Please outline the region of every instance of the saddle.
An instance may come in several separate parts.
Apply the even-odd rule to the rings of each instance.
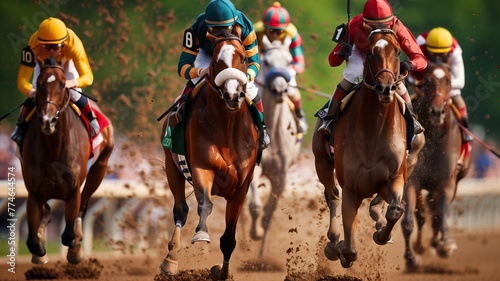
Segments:
[[[89,141],[91,148],[89,158],[90,160],[94,155],[94,150],[102,143],[104,139],[101,133],[97,135],[93,138],[90,138],[91,127],[88,119],[83,116],[79,108],[72,102],[70,102],[70,106],[77,115],[79,116],[85,127],[89,136]],[[110,124],[107,118],[100,111],[92,109],[95,115],[100,127],[101,131],[106,128]],[[29,123],[33,117],[36,113],[36,108],[33,108],[32,110],[25,119],[26,123]]]
[[[404,100],[398,93],[395,96],[398,102],[399,107],[401,112],[404,117],[407,124],[407,131],[406,135],[408,140],[412,140],[407,142],[407,149],[411,151],[411,144],[414,138],[414,129],[413,119],[409,110],[406,110],[406,105]],[[348,105],[350,100],[358,91],[361,87],[363,83],[360,83],[355,85],[349,93],[341,101],[340,107],[333,120],[334,127],[340,115]],[[327,114],[329,102],[328,100],[321,109],[315,113],[315,117],[323,119]],[[329,141],[332,152],[333,150],[334,131],[329,137]]]
[[[165,134],[162,139],[162,147],[172,150],[173,153],[181,155],[186,155],[185,146],[185,141],[184,137],[185,127],[188,119],[186,115],[190,104],[192,102],[197,98],[198,94],[203,87],[208,83],[203,79],[188,93],[185,101],[183,110],[179,110],[177,114],[181,114],[182,119],[179,123],[172,127],[167,123]],[[263,116],[252,101],[247,95],[245,101],[249,105],[249,109],[254,125],[258,127],[258,128],[262,128],[263,124]],[[262,155],[262,151],[259,151],[257,158],[257,164],[259,164],[261,160]]]

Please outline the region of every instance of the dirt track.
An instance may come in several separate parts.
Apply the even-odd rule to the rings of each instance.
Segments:
[[[322,188],[317,181],[310,178],[315,176],[311,154],[301,155],[300,175],[297,166],[290,180],[291,184],[288,194],[280,203],[272,225],[269,248],[261,266],[256,266],[255,262],[259,248],[259,242],[250,240],[248,233],[249,215],[243,213],[237,238],[238,244],[231,261],[231,272],[234,280],[241,281],[253,280],[264,281],[283,281],[287,275],[296,277],[286,280],[363,280],[412,281],[418,280],[455,281],[500,280],[500,231],[469,232],[454,230],[453,234],[460,249],[450,258],[445,260],[439,258],[430,250],[423,255],[424,266],[422,272],[413,274],[405,273],[403,255],[404,242],[399,226],[393,234],[394,245],[378,246],[371,240],[374,224],[369,218],[365,203],[360,210],[361,217],[358,232],[358,259],[350,270],[343,269],[338,261],[327,261],[323,253],[328,217],[328,211],[322,196]],[[51,262],[42,269],[38,268],[34,269],[26,256],[17,261],[15,274],[9,273],[5,262],[0,263],[0,280],[24,280],[26,271],[30,273],[59,274],[59,280],[81,278],[93,278],[92,274],[100,273],[99,280],[205,280],[192,275],[187,279],[167,279],[159,275],[158,267],[166,251],[166,244],[156,249],[149,249],[142,253],[123,255],[94,255],[92,261],[86,260],[84,267],[67,267],[65,260],[58,257],[51,257]],[[216,198],[214,210],[209,219],[209,225],[212,244],[189,244],[197,222],[195,199],[190,198],[189,202],[191,210],[187,225],[183,230],[183,249],[180,256],[179,267],[180,271],[192,269],[199,273],[217,263],[222,263],[222,255],[219,250],[219,238],[223,230],[223,215],[224,201]],[[60,274],[61,270],[65,270],[67,274]],[[343,279],[338,276],[349,276]],[[169,230],[173,227],[168,225]]]

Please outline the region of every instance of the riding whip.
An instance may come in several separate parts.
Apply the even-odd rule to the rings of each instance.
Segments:
[[[76,88],[69,88],[72,90],[77,92],[91,100],[97,103],[98,101],[98,99],[83,92],[75,89]]]
[[[9,115],[15,111],[23,105],[24,105],[24,102],[22,103],[7,113],[0,118],[0,122],[1,121]]]
[[[476,136],[464,126],[457,120],[455,120],[460,128],[465,132],[472,137],[480,144],[486,149],[490,151],[492,153],[498,158],[500,158],[500,154],[495,151],[491,148],[485,143]]]

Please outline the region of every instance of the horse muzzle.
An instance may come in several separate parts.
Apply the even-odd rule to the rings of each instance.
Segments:
[[[397,87],[396,84],[389,84],[391,85],[379,83],[381,84],[375,84],[374,89],[375,93],[377,94],[380,102],[384,104],[386,104],[391,103],[394,99],[394,95],[396,92]]]
[[[49,135],[53,134],[56,130],[56,126],[58,119],[58,117],[44,115],[39,117],[39,121],[41,128],[41,130],[44,134]]]

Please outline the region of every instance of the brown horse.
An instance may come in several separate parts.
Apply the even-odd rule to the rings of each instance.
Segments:
[[[226,280],[229,275],[229,262],[236,243],[235,237],[237,222],[253,177],[258,151],[258,132],[253,122],[246,99],[245,89],[247,81],[246,72],[247,67],[245,51],[239,36],[228,34],[216,36],[207,34],[213,45],[213,55],[205,85],[188,105],[185,132],[185,147],[186,157],[198,206],[199,221],[192,242],[210,242],[206,220],[212,211],[213,205],[211,198],[214,194],[223,197],[227,200],[225,217],[226,229],[220,239],[220,248],[223,254],[223,264],[212,267],[212,275],[219,280]],[[164,149],[166,176],[175,201],[173,211],[175,229],[168,245],[168,253],[160,266],[162,272],[168,274],[178,274],[178,259],[177,254],[181,247],[181,228],[185,225],[189,210],[186,200],[185,177],[179,168],[178,156],[168,149]],[[163,136],[165,131],[167,119],[163,126]]]
[[[419,120],[426,129],[426,143],[420,154],[414,172],[409,178],[405,186],[406,211],[402,224],[406,247],[404,256],[408,270],[413,270],[419,267],[421,263],[420,257],[414,254],[410,245],[410,237],[413,230],[413,216],[416,216],[418,231],[417,239],[414,248],[417,253],[422,253],[424,249],[422,245],[422,228],[425,222],[425,210],[427,205],[430,212],[432,223],[433,234],[430,245],[435,248],[441,257],[449,257],[457,248],[456,242],[451,236],[447,222],[447,218],[449,214],[449,208],[455,197],[459,180],[467,174],[470,163],[469,156],[464,163],[458,163],[462,144],[461,132],[453,113],[450,94],[451,86],[451,73],[447,64],[428,63],[422,88],[414,102],[414,106]],[[427,190],[428,194],[424,201],[422,190]]]
[[[301,137],[298,133],[296,120],[291,106],[293,104],[287,94],[289,86],[290,75],[288,71],[292,68],[292,57],[289,47],[291,40],[288,36],[283,44],[278,40],[271,43],[265,34],[261,43],[265,45],[265,50],[261,57],[261,67],[257,81],[262,81],[259,90],[263,99],[265,120],[267,120],[267,130],[272,141],[263,156],[261,166],[255,170],[255,178],[250,187],[251,197],[249,206],[252,219],[252,224],[250,234],[253,239],[262,239],[260,257],[264,256],[273,214],[278,205],[278,201],[281,197],[287,185],[287,172],[297,158],[301,147]],[[271,190],[264,206],[259,195],[259,183],[260,175],[268,178],[271,186]]]
[[[45,227],[51,220],[50,207],[46,202],[50,199],[59,199],[65,201],[65,220],[66,224],[62,237],[62,244],[69,247],[67,258],[69,262],[75,264],[80,262],[84,255],[81,247],[82,233],[82,221],[90,198],[100,184],[107,170],[107,162],[114,146],[113,129],[111,125],[101,130],[104,140],[100,146],[100,153],[94,153],[95,162],[87,172],[89,158],[91,151],[88,133],[83,122],[77,114],[70,106],[70,92],[65,86],[65,73],[62,67],[52,58],[44,62],[40,61],[41,69],[37,81],[37,92],[35,100],[36,108],[36,120],[31,121],[22,144],[22,170],[25,184],[28,191],[27,207],[28,221],[28,234],[27,245],[32,255],[32,262],[39,264],[48,262],[45,246]],[[80,194],[80,187],[85,180],[85,186]]]
[[[368,47],[363,72],[364,81],[359,90],[351,99],[340,115],[334,133],[334,161],[330,154],[329,137],[325,133],[316,131],[322,121],[318,119],[313,137],[313,149],[317,174],[321,183],[325,186],[325,197],[330,210],[330,224],[327,234],[329,241],[325,248],[325,255],[332,260],[340,259],[342,267],[349,268],[357,258],[356,237],[358,209],[364,199],[377,195],[370,205],[370,215],[376,222],[376,231],[373,236],[375,243],[383,245],[391,241],[391,231],[403,213],[402,199],[404,183],[416,160],[415,158],[424,141],[423,135],[419,134],[407,159],[406,123],[396,96],[395,89],[402,78],[399,78],[400,47],[393,30],[374,30],[369,37]],[[336,180],[342,189],[342,202],[341,206],[344,235],[344,240],[339,242],[340,236],[337,214],[340,196]],[[385,219],[382,215],[384,200],[389,204]]]

